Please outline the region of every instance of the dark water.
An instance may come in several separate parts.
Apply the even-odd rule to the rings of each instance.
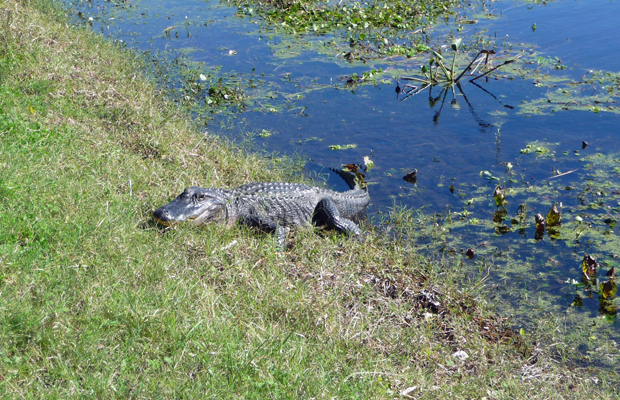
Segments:
[[[244,86],[251,79],[258,88],[243,90],[252,97],[245,112],[216,116],[207,129],[215,133],[244,138],[253,133],[254,146],[287,155],[300,154],[306,160],[308,173],[329,176],[326,169],[350,163],[361,163],[364,156],[370,156],[376,166],[366,177],[371,184],[372,216],[388,210],[396,204],[432,212],[469,212],[462,222],[444,226],[460,238],[446,245],[459,251],[470,246],[480,255],[471,262],[473,270],[483,270],[481,259],[497,263],[486,283],[496,287],[496,295],[507,300],[504,312],[514,314],[515,325],[532,327],[540,313],[564,313],[572,324],[584,326],[598,325],[597,337],[620,339],[620,326],[615,316],[613,299],[603,301],[597,286],[575,286],[581,279],[581,258],[588,252],[604,263],[597,274],[602,283],[605,271],[616,263],[618,235],[601,221],[618,216],[618,172],[613,172],[618,155],[620,118],[617,112],[561,110],[540,115],[525,106],[530,102],[548,97],[559,89],[576,92],[567,102],[604,94],[606,84],[571,86],[565,82],[578,82],[592,70],[620,71],[617,16],[620,12],[619,1],[555,1],[542,6],[510,1],[495,3],[490,11],[496,18],[481,18],[476,25],[464,25],[460,33],[454,21],[434,27],[439,42],[445,33],[465,38],[484,37],[507,50],[521,48],[552,60],[563,69],[547,68],[548,82],[558,81],[557,85],[535,85],[539,79],[506,74],[461,85],[462,91],[448,92],[443,101],[440,86],[406,99],[395,94],[396,80],[384,73],[376,85],[346,86],[346,76],[380,68],[400,77],[420,68],[420,60],[395,59],[351,64],[329,50],[330,37],[288,37],[258,19],[234,17],[236,9],[218,2],[145,0],[121,3],[97,1],[74,3],[84,24],[93,16],[93,29],[160,57],[174,57],[179,50],[204,75],[220,65],[219,74]],[[498,182],[485,180],[480,171],[487,171],[514,192],[508,196],[508,217],[514,216],[520,203],[528,204],[528,225],[501,235],[492,219],[496,209],[492,192]],[[562,202],[565,220],[561,240],[535,240],[534,214],[546,214],[551,204]],[[554,157],[521,153],[533,141],[546,142]],[[415,168],[419,171],[417,187],[404,181],[401,176]],[[329,150],[329,145],[357,144],[357,148],[341,151]],[[482,12],[474,7],[460,12],[472,19]],[[331,175],[329,183],[342,190],[345,185]],[[554,173],[574,170],[571,174],[551,179]],[[575,240],[584,223],[592,226]],[[258,135],[264,130],[272,134],[264,138]],[[582,150],[582,140],[589,144]]]

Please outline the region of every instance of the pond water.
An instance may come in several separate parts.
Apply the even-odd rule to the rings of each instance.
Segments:
[[[620,323],[616,319],[615,288],[604,274],[618,262],[620,240],[614,228],[620,206],[620,137],[620,96],[618,23],[619,1],[551,1],[546,4],[506,1],[459,6],[452,18],[426,29],[426,43],[434,49],[444,45],[443,55],[451,60],[450,42],[461,37],[471,56],[483,48],[497,51],[495,66],[513,58],[518,61],[470,84],[468,76],[455,90],[438,85],[407,97],[405,84],[421,85],[401,77],[422,77],[420,66],[428,62],[429,52],[410,58],[393,56],[348,59],[346,41],[337,35],[290,35],[246,9],[241,13],[227,2],[142,0],[78,2],[67,0],[74,8],[77,22],[92,25],[93,29],[150,54],[158,63],[178,59],[184,67],[173,68],[167,83],[177,88],[180,96],[195,103],[194,114],[208,116],[207,131],[247,141],[271,153],[303,156],[309,175],[326,177],[335,189],[346,188],[327,168],[353,163],[362,164],[365,156],[375,163],[367,175],[372,199],[371,218],[399,205],[421,210],[419,246],[459,253],[470,247],[477,256],[468,261],[470,277],[489,275],[485,283],[493,288],[493,295],[506,300],[497,304],[502,313],[512,315],[515,327],[535,328],[538,315],[554,313],[565,324],[582,328],[584,358],[611,340],[620,340]],[[538,213],[545,216],[553,204],[562,205],[563,225],[538,237],[534,217]],[[593,277],[584,280],[581,263],[586,253],[598,258],[598,285]],[[508,195],[505,215],[494,201],[494,188],[499,184]],[[417,169],[417,185],[402,180],[404,175]],[[519,222],[518,209],[522,203],[528,208],[524,223]],[[332,145],[354,145],[345,150],[331,150]],[[608,350],[608,359],[617,360],[617,350]],[[364,73],[368,74],[365,82],[356,82]],[[402,91],[397,95],[397,78]]]

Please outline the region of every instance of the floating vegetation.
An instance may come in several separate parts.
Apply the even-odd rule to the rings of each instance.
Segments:
[[[576,110],[597,113],[601,112],[620,113],[620,73],[615,73],[604,71],[591,71],[581,76],[580,80],[576,81],[567,77],[556,77],[552,80],[544,78],[534,82],[538,85],[556,89],[546,92],[541,98],[523,102],[519,107],[522,114],[548,115],[562,111]]]
[[[417,42],[422,40],[420,35],[411,35],[410,32],[426,27],[439,18],[449,17],[452,7],[460,3],[455,0],[424,0],[408,1],[396,0],[380,1],[372,0],[360,2],[344,2],[335,3],[313,0],[281,0],[268,3],[234,0],[239,9],[238,16],[253,18],[260,17],[273,26],[292,34],[311,33],[319,35],[334,34],[341,35],[348,40],[351,47],[358,47],[377,54],[393,55],[395,54],[412,55],[416,53]],[[407,40],[409,44],[398,43],[401,38]],[[358,58],[355,54],[351,57]]]
[[[478,269],[490,268],[489,282],[502,282],[506,289],[497,291],[507,302],[519,305],[519,314],[528,313],[523,307],[530,303],[535,309],[543,297],[546,311],[560,313],[564,311],[560,305],[565,297],[574,298],[573,307],[582,310],[574,315],[586,322],[590,316],[585,310],[595,308],[610,322],[614,322],[617,311],[615,282],[611,282],[619,262],[620,237],[614,231],[620,206],[620,191],[615,183],[620,175],[620,154],[604,155],[599,153],[580,158],[578,172],[561,175],[562,183],[552,179],[510,182],[514,169],[507,169],[504,176],[481,173],[483,185],[469,188],[462,186],[466,196],[462,198],[462,207],[448,208],[444,211],[427,215],[419,212],[417,230],[399,231],[397,215],[392,230],[396,235],[414,241],[421,250],[440,251],[450,254],[463,254],[463,259],[472,260]],[[502,193],[508,188],[517,206],[498,206],[503,202],[501,197],[496,201],[498,185]],[[523,301],[529,296],[536,297],[536,301]],[[527,289],[519,290],[519,285],[527,285]],[[606,281],[600,282],[601,276],[606,276]],[[469,257],[475,253],[475,260]]]
[[[517,210],[517,214],[516,216],[517,218],[512,220],[513,225],[514,224],[523,224],[526,222],[527,218],[527,204],[525,203],[521,203],[523,204],[520,204]]]
[[[345,145],[329,145],[329,148],[332,150],[345,150],[357,148],[357,144],[347,144]]]
[[[202,29],[215,26],[242,27],[242,19],[248,19],[259,28],[243,34],[256,36],[267,42],[275,57],[292,61],[301,56],[307,61],[325,62],[325,56],[331,57],[333,61],[357,66],[373,62],[382,64],[370,66],[366,71],[343,75],[344,87],[354,87],[365,84],[379,85],[404,75],[431,53],[432,65],[425,62],[428,78],[422,73],[420,79],[455,82],[486,67],[478,76],[512,79],[519,77],[532,80],[537,86],[553,89],[519,105],[519,112],[525,114],[549,114],[562,110],[583,110],[591,112],[618,112],[618,74],[593,70],[580,81],[553,73],[567,68],[558,57],[536,54],[531,44],[513,43],[485,35],[484,29],[472,34],[470,38],[455,39],[452,31],[429,35],[429,26],[453,18],[459,32],[469,25],[499,17],[484,3],[464,3],[454,0],[418,0],[412,3],[399,0],[336,3],[313,0],[288,0],[269,2],[236,0],[222,6],[236,5],[238,18],[211,19],[201,20],[181,16],[182,7],[166,8],[171,14],[150,39],[178,43],[203,34]],[[230,115],[242,111],[256,111],[264,113],[278,113],[287,110],[286,104],[298,100],[311,91],[330,89],[333,85],[319,84],[310,79],[295,85],[295,91],[278,84],[276,75],[219,70],[210,76],[201,72],[210,81],[222,80],[209,95],[197,89],[190,72],[205,69],[191,64],[189,52],[207,52],[195,42],[162,53],[152,59],[159,64],[156,78],[167,83],[176,98],[207,123],[216,114]],[[140,14],[137,7],[110,6],[102,1],[100,12],[93,12],[93,5],[80,7],[79,16],[83,24],[88,20],[87,15],[93,15],[95,27],[110,35],[111,25],[124,19],[122,13],[128,13],[133,21],[144,19],[143,24],[154,23],[156,15]],[[241,47],[235,43],[217,47],[221,56],[243,55]],[[405,84],[401,95],[413,95],[426,86]],[[443,106],[449,89],[434,97]],[[455,96],[449,104],[455,109],[461,107]],[[461,86],[457,86],[471,110],[473,110]],[[269,107],[260,106],[269,100],[279,102]],[[509,109],[515,108],[496,97],[497,101]],[[591,88],[597,88],[596,92],[585,97]],[[440,109],[433,120],[437,123],[441,113]],[[451,49],[456,49],[450,57],[445,56]],[[175,80],[181,75],[181,83]]]
[[[549,146],[553,144],[543,143],[538,141],[534,141],[534,142],[527,144],[525,148],[520,150],[520,154],[530,154],[534,153],[537,157],[544,156],[552,157],[556,154],[550,151]],[[552,145],[558,145],[557,144]]]
[[[508,203],[506,199],[506,197],[500,186],[498,184],[495,189],[493,195],[495,203],[498,207],[504,207],[509,204]]]
[[[500,179],[487,170],[485,170],[480,172],[480,176],[490,181],[499,181]]]
[[[375,70],[374,69],[369,71],[363,72],[360,74],[354,73],[349,76],[344,76],[340,78],[341,81],[345,81],[345,85],[352,85],[364,83],[368,83],[377,84],[377,79],[382,75],[383,71],[382,69]]]
[[[374,162],[370,157],[371,156],[364,156],[363,161],[364,159],[364,165],[366,169],[366,170],[370,170],[374,168],[375,167],[375,163]]]
[[[590,280],[596,276],[598,264],[595,258],[588,254],[585,254],[582,263],[582,270],[584,277],[588,280]]]

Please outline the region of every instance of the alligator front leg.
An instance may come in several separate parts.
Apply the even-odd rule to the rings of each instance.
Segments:
[[[261,216],[257,214],[250,214],[240,218],[240,222],[248,227],[257,228],[267,233],[276,235],[277,244],[278,250],[284,250],[285,246],[287,234],[291,230],[287,227],[283,227],[276,222],[270,219]]]
[[[323,198],[317,205],[315,209],[312,222],[316,225],[326,225],[330,228],[336,229],[349,235],[360,236],[362,233],[361,229],[351,220],[340,216],[340,214],[333,200],[329,198]]]

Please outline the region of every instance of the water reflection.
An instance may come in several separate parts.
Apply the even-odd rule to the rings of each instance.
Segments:
[[[458,112],[461,109],[457,99],[457,95],[454,88],[456,87],[461,96],[466,103],[469,111],[480,128],[482,132],[487,132],[487,128],[493,127],[493,124],[485,120],[478,115],[473,105],[466,95],[460,82],[452,85],[447,85],[442,87],[439,95],[433,96],[433,88],[438,85],[424,84],[417,86],[410,84],[405,84],[401,90],[399,80],[396,80],[397,85],[395,90],[397,94],[396,99],[399,101],[405,101],[414,96],[424,92],[428,89],[428,103],[431,109],[434,109],[437,104],[439,104],[439,109],[434,114],[432,118],[434,125],[438,125],[440,116],[449,94],[451,95],[450,104],[451,108]],[[476,87],[489,95],[505,108],[513,110],[514,107],[503,103],[495,95],[472,80],[468,81]]]

